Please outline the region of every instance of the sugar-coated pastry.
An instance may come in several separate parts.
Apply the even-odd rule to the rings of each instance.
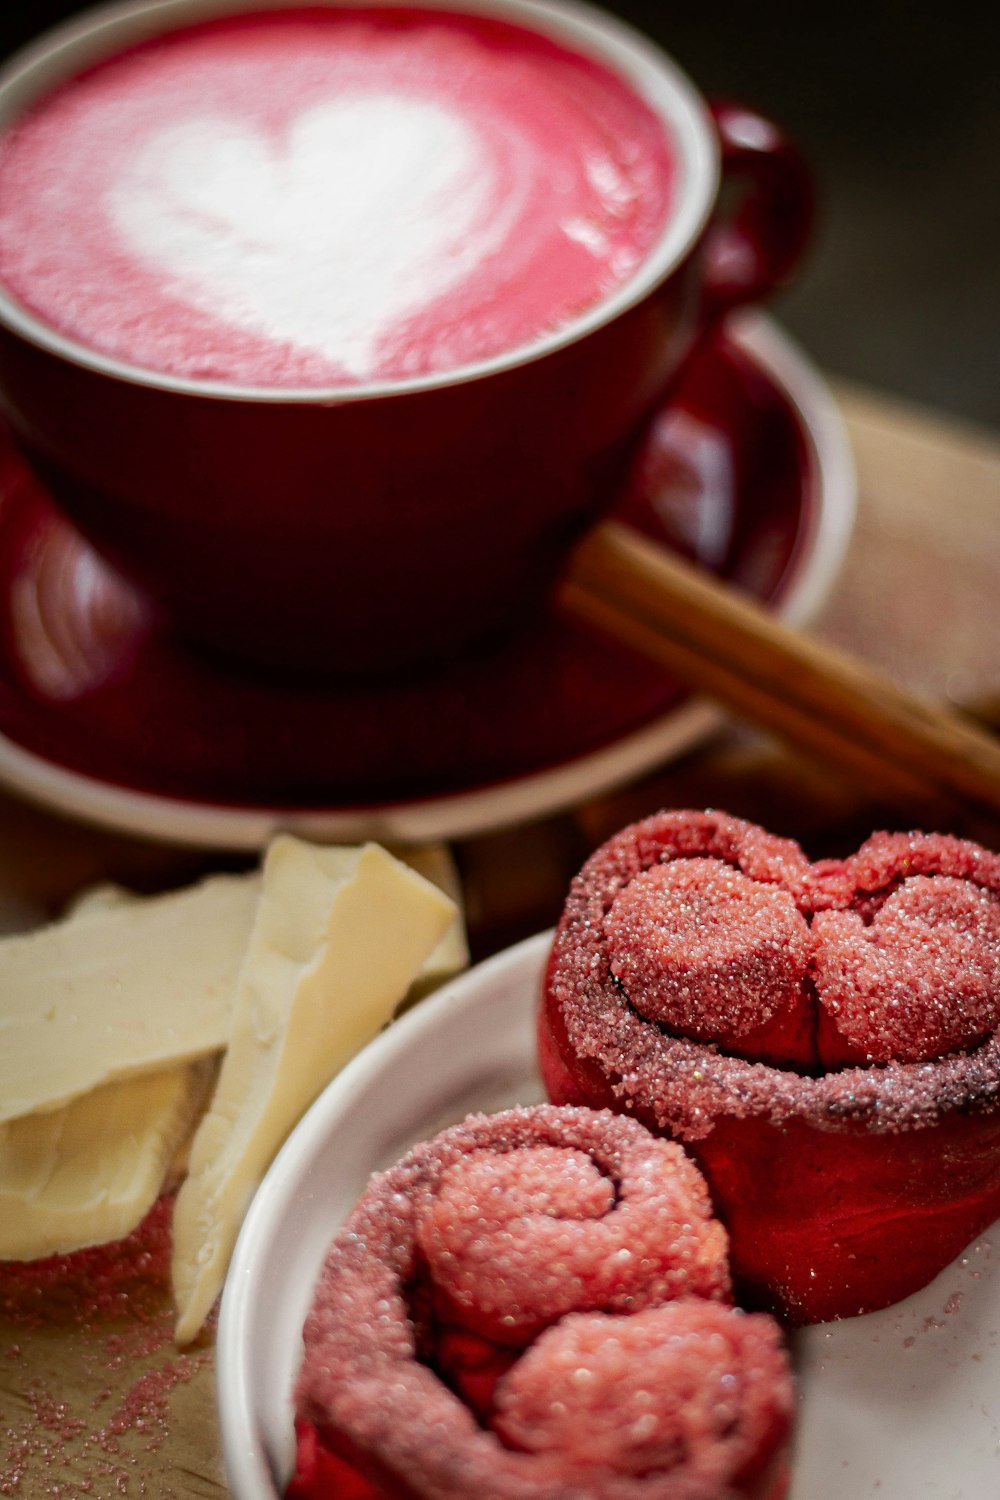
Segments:
[[[713,1217],[703,1178],[681,1149],[621,1114],[539,1105],[470,1119],[415,1148],[395,1167],[373,1179],[328,1252],[304,1331],[305,1354],[296,1390],[298,1457],[287,1500],[738,1500],[778,1500],[785,1494],[793,1393],[779,1329],[769,1317],[732,1307],[725,1231]]]
[[[798,845],[720,812],[663,812],[620,832],[593,855],[571,886],[548,966],[538,1034],[542,1071],[552,1101],[621,1109],[684,1144],[706,1175],[717,1211],[729,1230],[736,1288],[748,1300],[801,1325],[888,1306],[928,1282],[1000,1213],[1000,856],[950,835],[876,833],[850,858],[810,863]]]

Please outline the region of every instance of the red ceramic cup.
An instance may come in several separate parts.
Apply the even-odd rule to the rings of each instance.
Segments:
[[[331,389],[265,389],[177,378],[116,361],[56,332],[0,288],[0,403],[19,441],[59,504],[100,550],[153,598],[180,634],[217,652],[283,671],[364,672],[399,669],[456,653],[509,627],[544,593],[574,537],[614,500],[649,415],[701,335],[730,307],[763,297],[790,277],[807,242],[811,216],[810,180],[798,154],[771,124],[738,106],[710,107],[660,49],[616,20],[586,6],[525,0],[445,0],[450,9],[502,19],[551,35],[572,51],[597,56],[664,117],[679,155],[680,191],[661,237],[630,281],[555,333],[486,361],[440,375]],[[0,76],[0,128],[61,81],[147,37],[215,15],[280,8],[284,0],[147,0],[88,13],[20,54]],[[719,209],[720,187],[736,180],[735,211]]]

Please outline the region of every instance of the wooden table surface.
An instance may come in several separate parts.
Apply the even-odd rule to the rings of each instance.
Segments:
[[[104,1266],[100,1291],[114,1294],[131,1278],[131,1303],[120,1310],[95,1295],[92,1266],[55,1281],[33,1268],[0,1268],[0,1496],[104,1500],[124,1495],[168,1499],[226,1495],[215,1424],[212,1342],[180,1356],[170,1341],[170,1312],[153,1241],[134,1265]],[[1000,439],[858,389],[837,388],[859,471],[858,521],[844,568],[817,629],[917,691],[970,708],[988,722],[1000,725]],[[454,850],[463,878],[473,951],[480,956],[551,922],[558,910],[565,882],[590,849],[625,822],[664,806],[716,805],[800,838],[811,856],[847,851],[874,826],[900,825],[900,817],[826,767],[804,760],[745,725],[728,725],[711,744],[629,787],[541,823],[465,842]],[[0,928],[18,928],[56,912],[81,886],[106,877],[146,889],[186,881],[212,862],[205,853],[161,847],[71,823],[0,793]],[[1000,847],[998,829],[959,829]]]

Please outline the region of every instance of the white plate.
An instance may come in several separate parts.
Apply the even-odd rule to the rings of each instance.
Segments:
[[[477,1109],[489,1112],[543,1097],[534,1061],[534,1010],[550,935],[542,933],[470,971],[402,1019],[364,1051],[328,1088],[285,1145],[252,1205],[243,1229],[223,1296],[217,1348],[218,1393],[223,1449],[229,1481],[237,1500],[278,1500],[293,1461],[291,1389],[301,1355],[300,1331],[326,1245],[372,1173],[391,1164],[411,1145]],[[800,1403],[791,1500],[991,1500],[1000,1492],[1000,1267],[986,1235],[923,1291],[884,1312],[814,1328],[794,1336]]]

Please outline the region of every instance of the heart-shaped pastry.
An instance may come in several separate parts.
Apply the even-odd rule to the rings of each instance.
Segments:
[[[704,1170],[732,1238],[734,1271],[749,1294],[799,1323],[882,1307],[924,1284],[1000,1213],[1000,856],[948,835],[875,834],[847,860],[810,863],[798,845],[721,813],[668,812],[624,830],[595,853],[573,883],[552,949],[540,1022],[541,1068],[553,1100],[618,1108],[685,1142]]]
[[[725,1232],[712,1216],[703,1179],[681,1150],[620,1115],[542,1106],[468,1119],[421,1144],[369,1187],[329,1250],[304,1332],[305,1355],[296,1390],[298,1461],[287,1500],[314,1500],[333,1495],[362,1500],[748,1500],[781,1500],[793,1395],[779,1330],[772,1320],[731,1306]]]

